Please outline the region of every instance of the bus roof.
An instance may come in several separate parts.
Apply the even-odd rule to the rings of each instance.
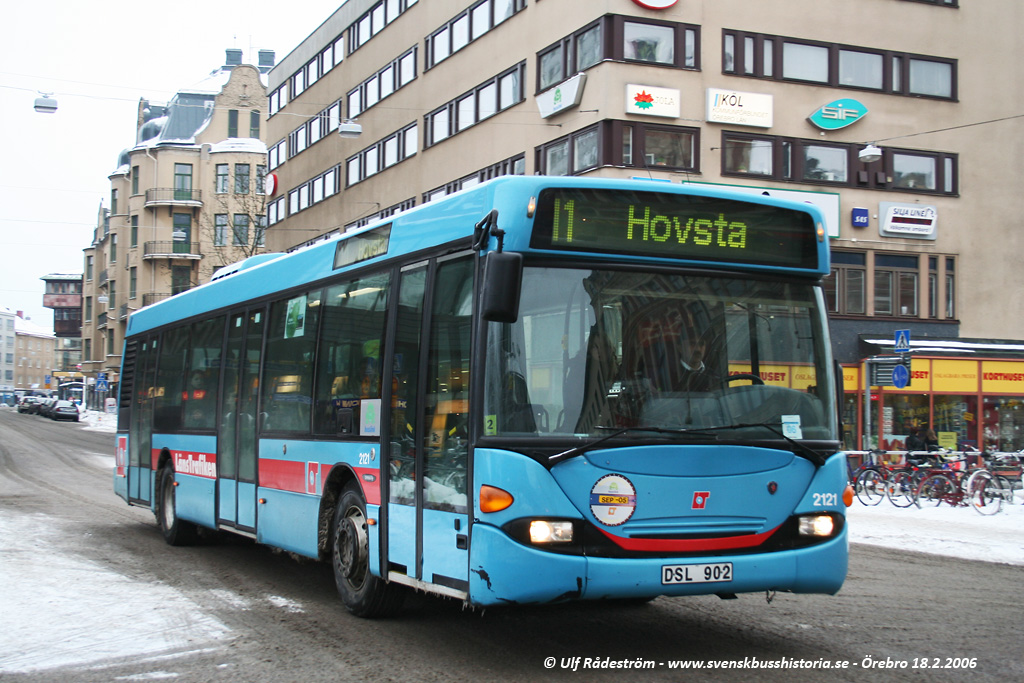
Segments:
[[[141,309],[130,316],[127,332],[129,336],[173,322],[320,281],[341,271],[334,261],[340,242],[368,235],[390,224],[386,249],[357,262],[361,265],[387,260],[402,254],[412,254],[446,244],[464,241],[467,247],[477,225],[493,208],[498,211],[498,227],[505,228],[521,220],[527,229],[510,230],[504,240],[504,250],[539,253],[530,246],[532,215],[528,206],[546,188],[584,188],[663,193],[726,199],[799,211],[809,214],[823,236],[824,219],[815,205],[766,196],[735,192],[726,187],[700,184],[672,183],[650,180],[539,176],[503,176],[373,223],[362,228],[319,241],[286,254],[273,253],[261,254],[220,269],[210,282]],[[820,277],[829,273],[828,237],[820,241],[816,268],[796,268],[785,271]],[[617,261],[683,263],[679,260],[648,256],[622,255]],[[543,253],[580,257],[580,252],[549,250]],[[750,265],[749,270],[778,271],[775,267]],[[491,237],[488,250],[497,249],[497,240]],[[702,264],[720,268],[725,264]]]

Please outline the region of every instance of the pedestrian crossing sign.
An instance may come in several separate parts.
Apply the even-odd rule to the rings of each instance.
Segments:
[[[910,336],[911,338],[910,330],[897,330],[895,333],[895,342],[894,351],[897,353],[905,353],[910,351]]]

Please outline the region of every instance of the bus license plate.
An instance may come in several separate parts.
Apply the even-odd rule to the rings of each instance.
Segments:
[[[662,565],[662,585],[722,582],[732,582],[733,563],[712,563],[710,564]]]

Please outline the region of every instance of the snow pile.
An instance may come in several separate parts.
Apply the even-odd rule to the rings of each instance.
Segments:
[[[45,670],[65,666],[95,666],[125,657],[134,657],[190,651],[200,648],[221,646],[232,637],[225,625],[201,611],[195,603],[171,587],[158,583],[133,580],[84,559],[72,550],[61,552],[61,539],[80,532],[56,526],[55,519],[39,514],[22,514],[6,509],[0,518],[0,585],[18,588],[3,592],[3,627],[0,631],[0,675]]]
[[[899,509],[884,500],[878,506],[864,506],[856,500],[848,511],[848,519],[851,542],[968,559],[1018,565],[1024,565],[1024,536],[1019,532],[1024,526],[1024,495],[1019,488],[1015,493],[1015,504],[1005,505],[999,514],[984,516],[967,507],[952,508],[944,504],[937,507],[919,509],[915,506]]]

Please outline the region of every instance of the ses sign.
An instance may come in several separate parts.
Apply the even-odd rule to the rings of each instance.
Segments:
[[[844,99],[834,101],[819,108],[808,117],[809,121],[820,129],[827,130],[835,130],[843,128],[852,124],[864,117],[868,112],[868,108],[858,101],[851,99]]]

